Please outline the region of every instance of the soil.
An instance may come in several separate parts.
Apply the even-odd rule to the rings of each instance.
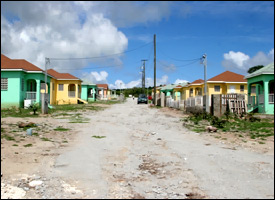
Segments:
[[[1,198],[36,198],[40,199],[55,198],[177,198],[266,198],[274,199],[274,136],[268,137],[264,144],[260,144],[249,138],[240,138],[234,134],[210,133],[195,133],[185,128],[180,120],[184,115],[181,111],[165,108],[151,108],[145,104],[137,104],[136,100],[128,99],[124,104],[102,105],[105,109],[100,111],[87,111],[81,113],[88,123],[69,123],[70,119],[65,116],[42,116],[38,118],[1,118],[1,126],[4,130],[4,134],[12,136],[15,140],[8,140],[1,137],[1,171],[3,175],[1,179]],[[25,131],[18,127],[18,122],[34,122],[38,126],[33,128],[33,135],[27,135]],[[70,129],[66,131],[53,130],[59,127]],[[32,187],[33,180],[39,182],[36,186]],[[217,134],[221,137],[217,138]]]

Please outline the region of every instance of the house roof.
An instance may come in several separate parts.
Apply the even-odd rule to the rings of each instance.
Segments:
[[[50,70],[47,70],[47,73],[55,78],[55,79],[60,80],[60,79],[65,80],[80,80],[80,79],[68,73],[60,73],[52,69],[48,69]]]
[[[192,84],[190,85],[197,84],[195,85],[200,84],[204,84],[204,80],[200,79],[198,79],[196,80],[189,84]]]
[[[243,75],[239,74],[229,71],[226,71],[212,78],[207,80],[207,82],[247,82],[247,81],[244,77]]]
[[[167,85],[161,88],[161,90],[171,90],[177,85],[173,84],[168,84],[170,85]]]
[[[108,84],[95,84],[99,87],[97,88],[103,88],[108,90]]]
[[[43,72],[43,70],[29,62],[23,59],[11,59],[6,56],[2,54],[1,55],[1,69],[9,69],[13,70],[18,69],[22,69],[26,71],[36,71]]]
[[[264,67],[252,73],[245,76],[245,78],[250,78],[264,74],[274,74],[274,62],[271,63]]]

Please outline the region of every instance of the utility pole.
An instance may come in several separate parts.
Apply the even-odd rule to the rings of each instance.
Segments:
[[[42,114],[48,114],[48,106],[47,91],[47,66],[50,62],[50,59],[45,57],[45,77],[44,82],[45,80],[44,87],[45,91],[43,94],[42,92],[41,101]]]
[[[143,59],[145,60],[140,60],[143,61],[142,74],[142,85],[143,93],[145,93],[145,62],[148,60]]]
[[[156,94],[156,34],[154,34],[154,105],[157,105]]]
[[[201,59],[203,64],[204,64],[204,89],[205,101],[205,105],[204,110],[207,112],[209,112],[209,101],[207,91],[207,56],[208,55],[204,54]]]

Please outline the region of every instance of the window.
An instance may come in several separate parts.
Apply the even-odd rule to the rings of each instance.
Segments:
[[[244,85],[240,85],[240,91],[243,92],[244,92]]]
[[[220,92],[220,86],[219,85],[215,85],[214,88],[215,93],[216,92]]]
[[[59,84],[59,89],[57,90],[62,91],[63,91],[64,87],[64,84]]]
[[[22,77],[21,82],[21,90],[24,91],[24,79]]]
[[[193,88],[191,88],[190,91],[190,97],[193,97]]]
[[[8,90],[8,78],[1,78],[1,90]]]
[[[251,93],[256,93],[256,86],[251,86]]]

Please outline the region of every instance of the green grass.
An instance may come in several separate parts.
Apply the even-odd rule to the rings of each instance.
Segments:
[[[69,141],[66,140],[62,141],[62,143],[69,143],[67,142]]]
[[[89,104],[105,104],[109,105],[121,103],[120,101],[115,100],[111,100],[103,101],[105,100],[101,100],[97,101],[89,102]]]
[[[53,130],[58,131],[67,131],[71,129],[60,127],[61,126],[57,127],[57,128]]]
[[[33,115],[33,112],[30,111],[32,110],[20,108],[19,109],[14,107],[6,109],[1,109],[1,116],[2,118],[9,117],[17,117],[21,118],[30,117],[38,117],[41,112],[41,109],[38,110],[36,115]]]
[[[31,147],[33,145],[31,144],[27,144],[22,146],[26,147]]]
[[[44,141],[52,141],[48,138],[42,137],[41,140]]]
[[[14,142],[15,138],[14,137],[7,134],[1,134],[1,139],[5,139],[9,141],[12,141],[13,140]]]
[[[97,136],[93,135],[95,136],[91,136],[98,139],[105,138],[107,136]]]
[[[19,146],[17,144],[13,144],[12,146]]]

